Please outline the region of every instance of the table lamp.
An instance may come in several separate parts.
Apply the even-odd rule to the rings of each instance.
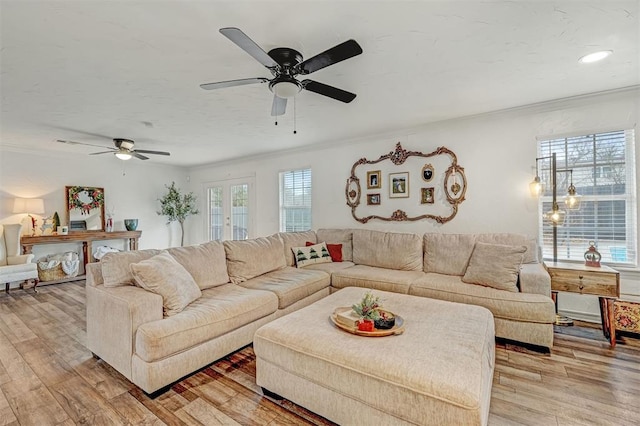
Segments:
[[[23,214],[26,213],[31,219],[31,236],[35,236],[36,228],[36,220],[31,214],[44,214],[44,204],[43,199],[33,198],[15,198],[14,204],[13,213]]]

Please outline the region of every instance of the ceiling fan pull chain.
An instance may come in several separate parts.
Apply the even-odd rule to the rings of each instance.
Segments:
[[[296,125],[296,99],[295,97],[293,98],[294,104],[294,129],[293,134],[297,134]]]

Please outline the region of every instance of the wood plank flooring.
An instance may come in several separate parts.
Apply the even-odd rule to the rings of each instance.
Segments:
[[[255,383],[255,358],[251,347],[247,347],[219,361],[173,386],[171,390],[153,401],[104,362],[93,358],[84,345],[86,338],[84,281],[40,287],[37,295],[31,290],[14,290],[8,295],[0,293],[0,425],[129,425],[329,425],[333,423],[288,401],[274,401],[265,397]],[[565,327],[556,329],[555,345],[550,355],[543,355],[510,345],[497,345],[489,425],[640,425],[640,340],[623,336],[615,349],[611,350],[599,329],[584,327]]]

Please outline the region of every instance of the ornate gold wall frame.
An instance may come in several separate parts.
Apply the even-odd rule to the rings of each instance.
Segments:
[[[346,183],[345,192],[347,204],[351,209],[352,217],[359,222],[366,223],[374,218],[385,221],[416,221],[424,219],[430,219],[442,224],[452,220],[457,214],[459,204],[465,200],[467,182],[463,167],[457,163],[457,156],[450,150],[444,147],[439,147],[431,153],[424,153],[417,151],[406,151],[398,141],[394,151],[382,156],[375,160],[360,159],[354,163],[351,169],[351,174]],[[388,217],[373,215],[358,217],[356,210],[361,201],[362,191],[360,180],[355,173],[358,166],[368,164],[376,164],[389,159],[395,165],[401,165],[411,156],[427,158],[440,155],[447,155],[451,157],[451,164],[444,173],[443,188],[447,203],[452,212],[447,216],[428,214],[410,217],[403,210],[397,209]]]

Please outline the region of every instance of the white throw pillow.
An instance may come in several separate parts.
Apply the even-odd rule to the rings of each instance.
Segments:
[[[465,273],[462,279],[464,283],[476,284],[514,292],[518,292],[517,281],[519,272],[527,246],[515,246],[492,244],[477,242],[475,246]]]
[[[130,269],[136,284],[144,289],[162,296],[163,302],[163,311],[165,318],[181,312],[188,305],[197,299],[201,296],[201,290],[187,270],[181,265],[168,252],[164,251],[159,254],[141,262],[131,264]]]
[[[313,245],[301,247],[292,247],[291,250],[293,253],[297,268],[301,268],[308,265],[323,263],[331,263],[332,260],[325,242]]]

